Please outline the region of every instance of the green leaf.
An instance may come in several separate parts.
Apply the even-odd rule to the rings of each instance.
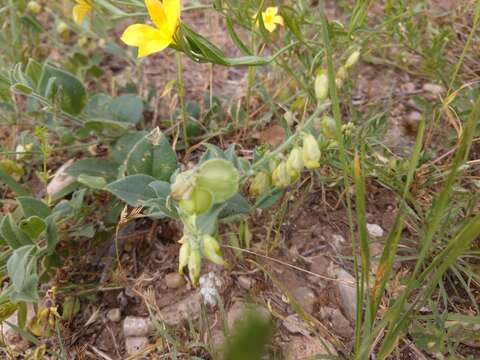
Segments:
[[[13,302],[21,301],[32,302],[37,302],[39,298],[37,290],[39,278],[37,272],[37,267],[35,253],[36,248],[35,245],[28,245],[19,248],[14,251],[7,262],[7,272],[11,280],[14,291],[11,296]]]
[[[30,58],[28,62],[25,70],[25,74],[26,74],[31,83],[34,88],[37,88],[39,83],[42,72],[42,65],[34,59]]]
[[[124,134],[132,125],[128,123],[108,119],[100,118],[96,118],[85,121],[84,125],[86,129],[96,132],[105,136],[114,137],[118,137]]]
[[[142,206],[147,201],[157,196],[153,188],[149,186],[152,183],[157,179],[147,175],[131,175],[107,185],[105,189],[113,194],[128,204],[135,207]]]
[[[128,133],[120,137],[115,143],[112,150],[112,156],[113,160],[119,164],[123,164],[125,160],[135,144],[148,134],[146,131],[135,131],[137,132]]]
[[[153,147],[152,172],[152,176],[160,180],[169,181],[178,166],[176,154],[173,150],[166,136],[162,134],[159,140],[159,144],[154,146]]]
[[[12,249],[16,249],[21,247],[25,245],[32,245],[33,241],[29,237],[28,235],[19,229],[15,223],[11,214],[7,214],[2,220],[0,224],[0,235]]]
[[[112,160],[99,158],[87,158],[74,162],[66,171],[70,176],[78,177],[84,175],[91,177],[99,177],[104,179],[108,182],[115,180],[117,178],[119,165]]]
[[[273,206],[280,199],[284,192],[284,190],[280,189],[276,189],[271,192],[267,194],[265,194],[258,198],[255,204],[255,207],[258,208],[263,209],[267,209]]]
[[[78,182],[90,188],[100,190],[104,188],[107,183],[107,182],[104,177],[85,175],[87,174],[81,174],[77,179]]]
[[[216,230],[217,224],[217,220],[220,214],[226,205],[227,204],[218,204],[213,206],[211,210],[207,213],[196,217],[196,221],[197,227],[199,231],[203,234],[212,235]]]
[[[21,196],[16,199],[20,206],[22,210],[25,217],[28,218],[32,216],[37,216],[43,219],[47,217],[51,214],[51,210],[49,209],[48,205],[43,202],[42,200],[32,197]]]
[[[240,194],[238,193],[226,201],[226,206],[225,207],[219,216],[221,219],[233,216],[240,215],[246,215],[250,213],[251,207],[247,200]]]
[[[57,228],[55,221],[55,216],[51,216],[46,219],[47,226],[46,231],[46,249],[48,254],[52,254],[55,249],[55,248],[59,241],[58,233]]]
[[[45,221],[41,218],[37,216],[32,216],[27,219],[22,220],[19,224],[19,229],[20,229],[26,233],[33,241],[37,240],[40,235],[46,230],[46,225]]]
[[[38,88],[39,93],[46,97],[53,99],[52,96],[55,96],[60,89],[61,91],[60,105],[62,110],[73,115],[77,115],[81,113],[86,104],[87,98],[87,94],[83,83],[71,74],[63,70],[57,68],[47,63],[44,65]]]
[[[142,119],[143,109],[143,103],[141,99],[137,96],[133,94],[127,94],[114,98],[109,107],[109,112],[112,116],[111,119],[121,122],[125,122],[133,125],[138,123]]]
[[[4,183],[5,184],[13,191],[18,195],[26,196],[30,194],[31,193],[27,190],[10,175],[5,171],[0,168],[0,182]]]

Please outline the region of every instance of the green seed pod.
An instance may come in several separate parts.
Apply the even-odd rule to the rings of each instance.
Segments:
[[[197,186],[191,191],[189,199],[180,200],[179,204],[181,209],[188,215],[198,214],[202,214],[207,212],[211,209],[213,202],[213,196],[211,192],[207,190]]]
[[[220,246],[215,238],[209,235],[205,235],[202,237],[203,245],[203,251],[206,258],[215,264],[224,266],[225,262],[222,256]]]
[[[202,260],[200,252],[198,249],[192,249],[189,256],[188,261],[188,268],[190,280],[191,280],[193,285],[196,285],[200,276],[201,270],[201,266]]]
[[[301,149],[298,147],[294,147],[291,151],[287,160],[286,165],[286,170],[292,181],[296,181],[300,175],[304,168]]]
[[[328,116],[323,116],[321,122],[321,134],[327,138],[332,139],[336,137],[336,123],[334,119]]]
[[[272,175],[272,181],[273,185],[279,188],[281,188],[288,187],[291,183],[291,179],[287,172],[286,163],[285,161],[282,161],[277,167],[274,171]]]
[[[193,171],[190,170],[185,172],[178,174],[177,175],[174,182],[171,187],[170,196],[175,200],[179,201],[183,199],[188,199],[195,185],[195,176]]]
[[[352,67],[359,61],[360,57],[360,51],[356,50],[358,51],[354,51],[348,58],[345,64],[345,66],[348,70],[349,69]]]
[[[328,78],[327,71],[323,69],[318,72],[318,73],[315,79],[315,92],[317,100],[321,101],[326,99],[328,97],[329,89]]]
[[[304,164],[306,168],[311,169],[316,169],[320,167],[320,160],[321,154],[318,143],[311,133],[304,136],[302,154]]]
[[[179,269],[178,271],[180,275],[183,275],[183,270],[185,266],[187,266],[189,260],[190,252],[190,245],[188,241],[188,239],[186,239],[186,241],[181,245],[179,253]]]
[[[42,10],[42,6],[38,3],[35,1],[29,1],[27,5],[27,11],[33,14],[39,14]]]
[[[239,187],[239,175],[237,170],[229,161],[222,159],[211,159],[202,164],[198,172],[197,179],[197,185],[210,191],[213,195],[214,199],[213,198],[214,203],[221,203],[227,200],[237,192]]]
[[[255,197],[260,196],[266,193],[270,190],[271,186],[271,181],[270,177],[267,173],[262,171],[262,172],[257,173],[250,185],[249,191],[250,191],[251,196]]]

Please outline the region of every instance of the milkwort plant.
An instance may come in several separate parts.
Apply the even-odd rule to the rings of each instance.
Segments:
[[[57,288],[39,292],[41,283],[47,283],[59,260],[55,250],[60,238],[91,232],[83,218],[85,194],[111,193],[128,205],[142,210],[143,215],[156,219],[172,218],[182,223],[183,235],[179,241],[179,273],[187,272],[193,284],[197,284],[204,259],[223,265],[219,224],[245,218],[256,208],[269,208],[308,171],[315,173],[322,166],[332,166],[337,172],[336,180],[343,180],[353,248],[360,256],[354,256],[357,285],[357,315],[353,358],[366,359],[374,352],[383,360],[391,354],[404,334],[408,334],[412,320],[449,270],[479,234],[478,215],[465,220],[439,252],[429,250],[446,212],[454,184],[458,181],[472,143],[479,109],[478,100],[464,112],[469,116],[460,134],[455,157],[445,177],[444,188],[427,216],[414,270],[408,278],[404,294],[394,299],[380,317],[380,307],[390,281],[401,235],[411,209],[409,193],[422,156],[425,124],[421,123],[405,180],[397,191],[401,204],[374,279],[370,279],[370,262],[365,215],[365,182],[369,174],[368,144],[361,129],[343,121],[340,100],[350,81],[350,74],[370,39],[369,34],[362,31],[371,1],[357,1],[352,11],[349,25],[328,21],[321,6],[313,10],[309,2],[299,1],[291,5],[257,1],[214,1],[207,5],[192,6],[192,10],[215,10],[225,19],[226,29],[242,56],[232,58],[181,20],[182,3],[178,0],[125,0],[120,3],[106,0],[76,0],[67,10],[58,7],[66,18],[57,17],[54,31],[47,34],[66,44],[75,32],[81,34],[78,45],[91,55],[91,59],[77,53],[62,64],[66,69],[51,64],[32,45],[21,50],[18,44],[35,42],[42,37],[43,25],[36,17],[53,9],[42,2],[9,1],[10,19],[7,23],[12,36],[8,54],[1,54],[0,93],[6,121],[15,122],[19,113],[25,111],[47,124],[51,132],[56,132],[67,147],[76,141],[94,138],[109,145],[111,152],[107,159],[88,158],[77,161],[65,171],[75,180],[59,193],[47,193],[42,201],[18,182],[25,170],[12,160],[2,160],[0,178],[17,196],[18,206],[14,213],[3,217],[0,224],[0,239],[6,250],[2,260],[11,283],[0,295],[5,317],[17,310],[26,313],[26,303],[40,303],[36,316],[28,326],[35,335],[49,337],[60,316],[55,306],[46,306],[44,298],[55,298]],[[188,145],[186,110],[183,102],[182,55],[196,62],[249,68],[245,104],[248,118],[244,126],[251,126],[250,101],[256,86],[256,66],[271,66],[289,80],[287,89],[270,102],[276,113],[283,111],[282,125],[286,134],[283,143],[276,148],[260,147],[254,151],[253,159],[238,157],[234,144],[225,151],[212,144],[204,144],[206,150],[195,165],[188,168],[180,164],[166,134],[157,128],[150,131],[140,130],[145,103],[132,93],[115,96],[88,93],[84,80],[98,73],[101,59],[96,57],[97,42],[116,55],[137,62],[120,47],[126,44],[140,60],[170,47],[177,52],[178,81],[184,144]],[[49,143],[43,131],[42,139],[22,134],[16,148],[23,161],[42,153],[42,146]],[[121,20],[129,17],[153,22],[151,26],[139,21],[125,28],[119,40],[108,32]],[[113,199],[107,206],[117,209],[112,223],[105,216],[103,226],[113,226],[122,207]],[[478,4],[470,39],[478,26]],[[453,87],[462,59],[448,84]],[[71,221],[75,226],[65,229],[65,223]],[[247,187],[250,199],[241,193]],[[48,168],[43,167],[42,172],[48,177]]]

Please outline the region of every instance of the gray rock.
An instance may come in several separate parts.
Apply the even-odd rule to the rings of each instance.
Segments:
[[[368,224],[366,225],[368,233],[371,237],[377,238],[381,238],[384,234],[384,230],[377,224]]]
[[[299,287],[295,289],[294,290],[292,294],[292,295],[302,308],[302,309],[308,313],[312,313],[314,305],[316,301],[316,296],[312,289],[311,289],[307,287]]]
[[[136,337],[149,336],[153,329],[152,323],[150,319],[145,317],[128,316],[124,319],[123,326],[123,333],[125,337]]]
[[[125,340],[125,348],[128,355],[132,355],[141,351],[147,346],[149,345],[149,341],[147,337],[141,336],[137,337],[127,337]]]
[[[237,280],[240,287],[246,290],[250,290],[254,283],[254,280],[251,278],[246,276],[240,275]]]
[[[316,337],[306,336],[292,336],[291,340],[286,345],[284,349],[285,355],[286,360],[293,360],[310,359],[316,356],[323,355],[337,355],[336,351],[331,343],[325,339],[320,340],[320,339]]]
[[[112,308],[114,309],[110,309],[107,313],[107,317],[110,321],[115,322],[119,322],[121,319],[121,312],[120,308]]]
[[[355,280],[353,276],[343,269],[339,269],[337,273],[337,279],[336,283],[340,297],[340,304],[342,309],[344,313],[350,321],[354,322],[356,317],[356,289]]]
[[[349,320],[342,314],[340,310],[333,308],[329,307],[325,307],[320,310],[320,317],[323,322],[327,322],[335,333],[344,338],[349,340],[353,336],[354,330],[351,326]]]
[[[170,305],[162,309],[161,308],[162,320],[166,323],[171,326],[175,326],[180,324],[190,316],[193,319],[197,319],[201,311],[201,303],[202,299],[200,293],[195,293],[180,301],[179,303]]]
[[[165,276],[165,282],[167,287],[172,289],[176,289],[182,287],[185,283],[185,279],[180,275],[176,272],[172,273],[170,273]]]
[[[291,333],[294,334],[302,334],[306,336],[310,336],[310,332],[308,329],[299,318],[297,314],[293,314],[288,316],[287,316],[283,322],[284,327]]]
[[[426,92],[428,92],[435,95],[439,95],[445,92],[445,88],[441,85],[431,83],[427,83],[423,85],[422,89]]]

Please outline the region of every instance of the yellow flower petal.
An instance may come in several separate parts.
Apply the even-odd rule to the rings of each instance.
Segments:
[[[170,45],[171,41],[163,32],[148,25],[142,24],[135,24],[128,27],[122,35],[121,39],[126,45],[138,47],[138,57],[144,57],[163,50]]]
[[[277,15],[278,11],[278,7],[268,7],[265,11],[265,15],[273,17]]]
[[[92,8],[90,4],[83,0],[77,0],[77,5],[74,6],[73,11],[73,17],[74,21],[78,24],[82,24],[85,18],[91,10]]]
[[[284,21],[282,17],[283,16],[278,15],[276,16],[274,16],[273,21],[276,24],[278,24],[283,26],[284,25]]]
[[[177,29],[179,23],[181,7],[181,1],[179,0],[164,0],[163,3],[167,20],[168,26],[169,31],[173,39],[173,37]]]
[[[168,32],[168,27],[167,18],[164,5],[158,0],[145,0],[145,4],[148,10],[149,15],[151,19],[156,26],[160,31]]]

